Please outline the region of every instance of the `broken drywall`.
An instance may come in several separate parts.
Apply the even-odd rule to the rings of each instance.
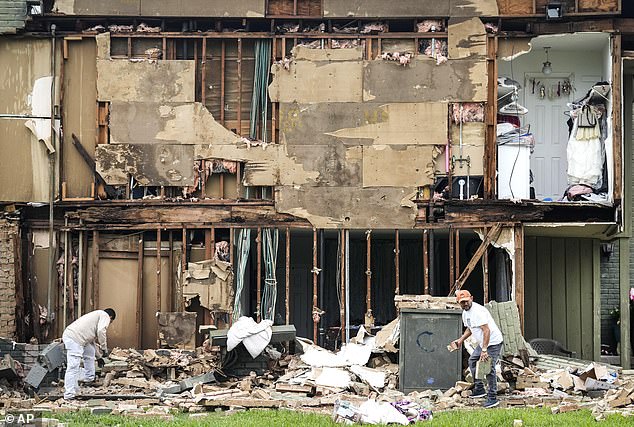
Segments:
[[[53,76],[46,76],[37,79],[34,83],[33,90],[29,96],[29,102],[31,106],[31,114],[34,116],[51,116],[51,89],[53,81]],[[55,153],[56,150],[52,143],[51,136],[51,119],[28,119],[24,124],[34,135],[38,141],[42,142],[47,148],[49,154]],[[55,120],[54,130],[55,134],[59,136],[60,120]],[[56,78],[56,84],[59,84]]]
[[[486,40],[487,36],[485,28],[480,18],[475,17],[471,18],[453,18],[449,19],[448,28],[448,59],[461,59],[473,57],[486,57],[487,51],[487,45]]]
[[[182,292],[188,306],[193,298],[199,297],[200,305],[208,309],[213,312],[220,312],[231,313],[233,309],[234,292],[233,287],[233,275],[231,264],[227,262],[220,261],[216,259],[212,259],[194,263],[188,263],[187,269],[184,273],[183,287]]]
[[[239,136],[228,130],[219,123],[215,121],[208,109],[198,102],[186,103],[127,102],[113,101],[110,107],[110,129],[111,143],[158,144],[235,144],[240,140]]]
[[[455,101],[464,102],[483,102],[487,100],[487,82],[486,59],[477,60],[469,59],[453,60],[437,65],[435,60],[418,56],[406,69],[393,62],[379,60],[366,62],[363,71],[363,101],[369,101],[390,103],[395,102],[410,102],[414,103],[425,102]]]
[[[195,61],[177,60],[168,61],[134,60],[123,59],[113,60],[106,60],[98,59],[97,64],[97,89],[99,101],[148,102],[158,103],[163,102],[194,102],[195,74]]]
[[[95,155],[96,159],[96,170],[109,185],[124,185],[129,182],[129,176],[133,177],[141,186],[192,186],[194,181],[193,163],[194,159],[194,146],[178,145],[163,145],[101,144],[96,147]]]
[[[463,17],[482,16],[493,17],[499,14],[497,0],[449,0],[450,4],[450,16],[455,17]]]
[[[362,102],[363,68],[361,60],[314,61],[294,59],[290,65],[290,69],[286,69],[281,65],[277,63],[272,66],[273,79],[268,89],[271,102],[297,102],[304,103],[327,102]]]
[[[315,228],[335,228],[339,227],[367,229],[380,228],[392,228],[412,228],[416,217],[417,211],[409,199],[415,197],[414,189],[383,187],[378,188],[314,187],[306,186],[299,188],[280,185],[277,189],[276,200],[276,210],[281,213],[286,213],[308,220]]]
[[[532,39],[528,38],[512,38],[510,39],[498,39],[498,49],[497,54],[498,58],[504,61],[510,61],[522,55],[530,52],[532,47],[530,43]]]
[[[160,348],[178,348],[191,350],[195,350],[196,338],[197,337],[196,322],[197,313],[193,312],[159,312],[157,315],[158,331]]]
[[[111,42],[110,33],[103,33],[95,35],[95,38],[97,50],[97,59],[100,60],[111,59]]]
[[[433,157],[434,151],[434,146],[419,146],[375,145],[363,147],[363,187],[415,187],[433,183],[425,163],[430,163]]]

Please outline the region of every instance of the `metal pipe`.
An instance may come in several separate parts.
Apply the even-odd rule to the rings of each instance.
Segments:
[[[49,153],[49,238],[48,277],[47,300],[47,319],[49,323],[53,320],[52,307],[53,271],[55,264],[54,229],[54,212],[55,182],[56,152]],[[51,87],[51,113],[49,118],[51,122],[51,146],[55,147],[55,134],[54,130],[55,108],[55,74],[56,62],[55,58],[56,42],[55,35],[56,25],[52,24],[50,28],[52,40],[51,47],[51,72],[52,76]]]

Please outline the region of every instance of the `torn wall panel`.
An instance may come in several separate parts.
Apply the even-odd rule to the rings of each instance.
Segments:
[[[194,312],[158,312],[157,318],[160,348],[178,348],[191,350],[195,350],[197,332],[196,327],[196,320],[197,314]]]
[[[473,57],[486,57],[487,51],[486,39],[487,35],[484,25],[478,17],[472,18],[450,18],[448,26],[448,59],[459,59]]]
[[[203,17],[265,17],[265,0],[241,0],[237,2],[228,2],[225,0],[166,0],[159,1],[153,0],[141,0],[141,16],[172,16],[177,17],[181,16],[190,17],[194,16]]]
[[[293,57],[297,60],[320,61],[358,61],[363,59],[363,49],[358,47],[357,48],[337,49],[314,49],[304,46],[298,45],[291,50]]]
[[[454,161],[454,165],[452,169],[452,174],[456,176],[465,176],[469,175],[473,176],[478,175],[484,175],[484,146],[463,145],[462,150],[462,159],[468,159],[468,162],[464,162]],[[435,169],[434,169],[437,174],[447,174],[444,149],[443,149],[442,153],[434,164]],[[459,160],[461,157],[459,144],[452,144],[452,157]]]
[[[359,17],[378,17],[382,18],[393,17],[447,16],[451,14],[450,1],[431,1],[409,0],[400,0],[396,2],[387,2],[380,0],[351,0],[347,1],[335,0],[323,0],[323,17],[334,18]]]
[[[193,146],[173,145],[157,145],[103,144],[96,147],[96,169],[109,185],[125,185],[129,180],[131,174],[140,185],[147,186],[193,186],[194,178],[193,166],[194,156],[194,150]]]
[[[416,195],[415,189],[401,188],[387,188],[303,187],[299,190],[294,187],[283,186],[277,188],[276,208],[278,212],[290,214],[308,220],[315,228],[357,228],[361,229],[378,228],[392,229],[397,228],[412,228],[416,215],[416,209],[411,201]]]
[[[407,69],[393,62],[383,61],[372,61],[364,63],[363,92],[364,101],[385,102],[438,102],[442,101],[483,102],[487,100],[487,78],[486,61],[466,59],[449,61],[439,65],[433,60],[427,58],[417,57]]]
[[[53,7],[53,11],[59,13],[69,15],[109,15],[132,16],[138,16],[140,13],[141,0],[111,0],[107,1],[97,0],[56,0]]]
[[[401,146],[376,145],[363,148],[363,187],[415,187],[433,183],[429,173],[433,168],[433,162],[434,146]]]
[[[498,39],[498,58],[505,61],[509,61],[523,54],[530,52],[532,47],[530,43],[532,39],[528,38],[513,38],[511,39]]]
[[[329,102],[362,102],[362,96],[363,72],[362,61],[317,61],[293,60],[288,70],[283,68],[280,64],[273,64],[272,69],[273,79],[269,87],[269,95],[272,102],[293,102],[306,103]]]
[[[157,144],[162,143],[185,144],[224,144],[235,145],[240,140],[239,136],[228,130],[215,120],[207,108],[198,102],[192,103],[121,102],[117,101],[111,104],[110,123],[111,143]]]
[[[300,184],[316,186],[343,187],[360,187],[362,183],[363,146],[348,147],[339,142],[326,147],[319,145],[287,146],[285,151],[288,156],[303,166],[303,170],[314,171],[319,174],[316,178],[307,182],[299,182],[295,179],[285,170],[281,171],[280,181],[282,185],[295,185]]]
[[[349,146],[375,144],[411,144],[416,145],[441,144],[446,141],[447,117],[447,103],[393,103],[389,104],[366,102],[364,103],[326,103],[310,104],[284,103],[280,104],[280,142],[289,145],[327,145],[339,141]]]
[[[187,269],[184,273],[183,295],[188,305],[194,297],[199,297],[200,305],[214,312],[232,313],[233,309],[234,294],[233,285],[233,274],[230,263],[217,260],[217,258],[194,263],[188,263]]]
[[[97,88],[99,101],[148,102],[194,102],[195,74],[195,66],[194,61],[179,60],[167,61],[160,61],[138,60],[132,61],[127,60],[97,60]]]

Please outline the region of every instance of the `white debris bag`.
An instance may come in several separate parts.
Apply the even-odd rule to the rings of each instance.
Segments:
[[[273,321],[269,320],[263,320],[259,323],[250,317],[240,317],[231,327],[227,334],[227,351],[231,351],[242,342],[249,353],[254,359],[262,353],[271,340],[272,334],[272,329]]]

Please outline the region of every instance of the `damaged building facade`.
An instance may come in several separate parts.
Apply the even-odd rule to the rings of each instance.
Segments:
[[[334,349],[354,335],[359,325],[382,326],[396,318],[394,296],[408,294],[449,295],[458,288],[469,289],[479,302],[515,300],[526,338],[554,338],[586,360],[601,358],[601,247],[606,241],[619,245],[620,321],[622,342],[629,340],[632,121],[634,10],[619,1],[466,0],[378,2],[329,0],[147,1],[16,1],[0,11],[0,197],[5,215],[0,223],[0,335],[45,341],[56,338],[73,319],[95,308],[114,307],[119,320],[108,330],[112,345],[150,349],[163,340],[156,312],[193,312],[198,325],[227,325],[242,315],[295,326],[298,334]],[[627,345],[620,362],[629,366]]]

